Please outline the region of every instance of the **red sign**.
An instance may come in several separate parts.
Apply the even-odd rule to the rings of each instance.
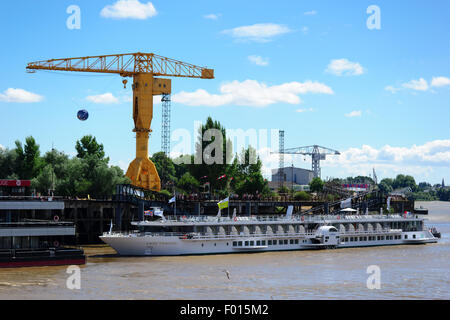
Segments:
[[[30,187],[31,181],[29,180],[0,180],[0,186],[17,187]]]

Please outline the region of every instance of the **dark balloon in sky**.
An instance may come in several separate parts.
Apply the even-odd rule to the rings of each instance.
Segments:
[[[86,121],[88,119],[89,115],[88,111],[86,110],[82,110],[78,111],[77,115],[78,119],[82,121]]]

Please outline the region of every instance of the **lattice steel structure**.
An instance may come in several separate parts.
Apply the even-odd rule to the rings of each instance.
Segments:
[[[283,185],[284,181],[284,153],[285,155],[284,148],[284,130],[280,130],[279,133],[279,172],[278,170],[279,176],[279,187],[280,189]]]
[[[327,155],[340,155],[339,151],[316,145],[312,145],[314,146],[309,146],[294,148],[287,149],[282,152],[285,154],[289,154],[310,155],[312,158],[312,170],[314,173],[314,177],[321,177],[321,173],[320,160],[325,160]]]
[[[170,157],[170,135],[171,133],[170,128],[171,122],[170,124],[171,112],[171,95],[169,94],[164,94],[161,99],[162,103],[162,108],[161,141],[161,150],[165,153],[167,157]]]

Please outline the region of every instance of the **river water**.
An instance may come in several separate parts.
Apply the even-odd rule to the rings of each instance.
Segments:
[[[150,299],[229,300],[344,299],[450,299],[450,202],[416,202],[416,206],[420,205],[429,209],[428,226],[435,226],[442,235],[441,241],[436,244],[312,251],[302,251],[196,256],[168,257],[120,257],[108,246],[88,246],[84,248],[88,256],[86,265],[80,268],[80,289],[68,289],[66,283],[70,275],[66,266],[11,269],[0,269],[0,299],[78,299],[82,300],[129,299]],[[380,289],[368,289],[367,281],[371,274],[367,273],[367,268],[372,265],[378,266],[380,271]],[[225,268],[230,274],[230,280],[225,273]]]

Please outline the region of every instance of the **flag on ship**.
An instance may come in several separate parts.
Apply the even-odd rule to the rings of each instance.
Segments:
[[[229,197],[227,197],[227,198],[219,202],[218,201],[218,205],[219,209],[223,209],[228,207],[229,203]]]
[[[168,204],[172,203],[176,201],[176,197],[174,195],[174,197],[170,199],[168,203],[170,203]]]

